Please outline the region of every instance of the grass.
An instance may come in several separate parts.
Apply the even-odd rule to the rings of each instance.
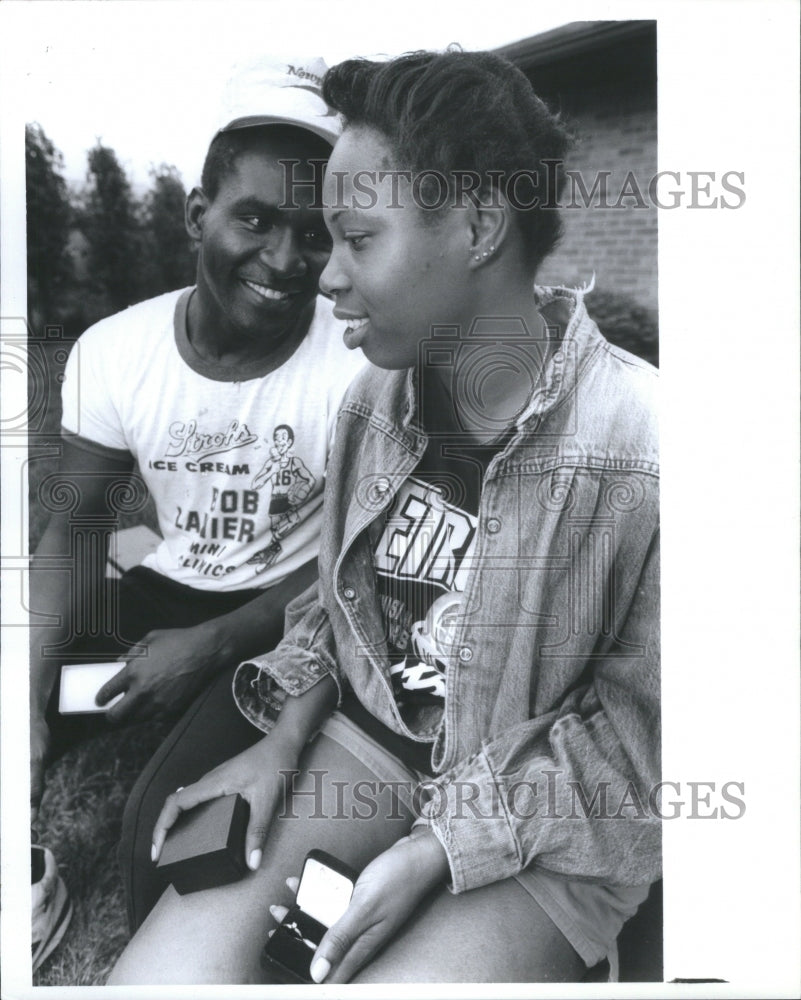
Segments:
[[[48,769],[46,788],[39,815],[40,842],[53,851],[73,903],[74,913],[62,943],[34,975],[33,986],[80,985],[102,985],[129,938],[122,885],[116,855],[124,805],[137,776],[166,734],[168,722],[142,724],[93,737],[64,755]]]
[[[169,724],[163,722],[133,726],[91,738],[56,761],[47,770],[45,792],[37,823],[39,841],[53,851],[74,906],[72,921],[60,945],[33,976],[33,986],[102,985],[129,938],[122,885],[116,855],[124,806],[135,780],[164,737]],[[58,444],[61,414],[59,377],[64,367],[64,342],[55,340],[34,345],[36,363],[30,364],[29,396],[37,411],[36,435],[31,444]],[[39,503],[38,491],[42,480],[56,470],[54,458],[34,459],[29,465],[29,542],[31,551],[36,547],[47,522],[47,513]],[[121,519],[121,527],[142,521],[155,525],[152,505],[143,513]]]

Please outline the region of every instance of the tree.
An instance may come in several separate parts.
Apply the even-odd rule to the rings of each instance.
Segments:
[[[36,327],[43,321],[56,323],[61,321],[60,297],[66,292],[72,273],[68,249],[72,216],[67,187],[63,174],[64,162],[62,156],[39,124],[26,124],[25,135],[26,162],[27,256],[29,312],[32,324]]]
[[[108,304],[108,313],[130,306],[141,298],[144,250],[140,226],[137,217],[137,208],[128,178],[113,149],[104,146],[99,139],[96,146],[88,151],[88,189],[82,223],[89,245],[91,279],[96,290],[102,292]]]
[[[154,295],[193,284],[195,264],[184,222],[185,189],[179,172],[174,166],[162,164],[157,168],[150,168],[152,186],[145,199],[144,220],[152,272],[149,281],[148,294]]]

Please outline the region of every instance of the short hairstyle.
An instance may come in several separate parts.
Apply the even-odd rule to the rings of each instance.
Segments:
[[[290,425],[284,424],[280,424],[275,427],[273,431],[273,440],[277,434],[279,430],[283,430],[287,432],[290,443],[294,443],[294,433]]]
[[[216,198],[223,180],[234,168],[239,157],[248,152],[264,150],[279,144],[297,148],[298,159],[317,159],[327,161],[333,148],[326,140],[305,129],[296,126],[268,124],[250,126],[218,132],[212,141],[207,152],[201,175],[201,187],[208,198],[212,201]]]
[[[538,207],[518,208],[523,199],[512,203],[531,265],[536,268],[558,243],[563,227],[556,208],[558,192],[552,189],[556,162],[561,163],[572,141],[568,128],[535,93],[527,77],[510,62],[490,52],[467,52],[451,49],[443,53],[416,51],[383,63],[359,59],[346,60],[330,69],[324,78],[323,95],[328,105],[343,115],[345,126],[374,128],[387,140],[400,168],[415,171],[436,171],[447,179],[449,189],[453,192],[456,172],[472,171],[480,180],[478,191],[484,199],[496,188],[508,196],[508,181],[521,171],[538,178],[526,196],[526,206],[539,199]]]

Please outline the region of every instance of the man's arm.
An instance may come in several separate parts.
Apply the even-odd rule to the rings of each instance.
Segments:
[[[182,707],[221,671],[251,657],[267,652],[279,642],[283,634],[284,612],[287,603],[308,588],[317,577],[317,561],[311,560],[259,596],[234,611],[189,628],[158,630],[148,633],[129,652],[125,667],[101,688],[97,696],[97,704],[104,704],[123,691],[126,695],[108,711],[108,718],[113,721],[153,717]]]
[[[81,608],[101,609],[105,600],[105,567],[108,538],[117,525],[117,515],[110,502],[116,484],[129,483],[133,459],[122,454],[117,458],[81,448],[64,440],[59,477],[50,492],[53,507],[66,499],[70,504],[70,510],[53,513],[31,562],[30,587],[30,678],[32,807],[37,808],[42,792],[42,776],[49,748],[49,733],[44,714],[63,658],[57,650],[74,638]],[[99,538],[101,542],[99,549],[94,546]]]

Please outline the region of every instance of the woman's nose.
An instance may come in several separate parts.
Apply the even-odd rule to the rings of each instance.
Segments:
[[[335,297],[348,288],[348,280],[341,266],[341,252],[335,245],[320,278],[319,284],[323,293]]]

